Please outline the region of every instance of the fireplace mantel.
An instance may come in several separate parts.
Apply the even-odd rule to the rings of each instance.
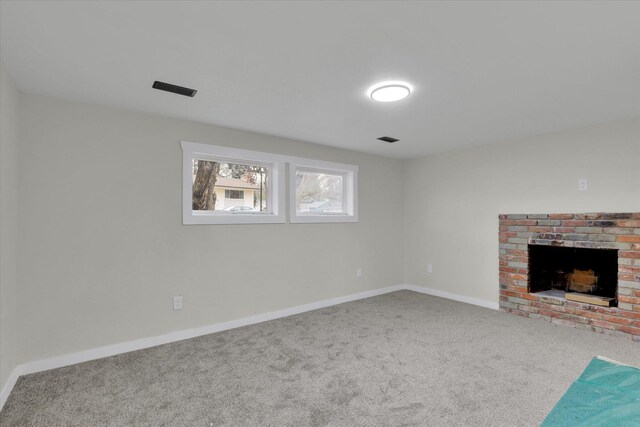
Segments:
[[[595,332],[624,335],[640,342],[640,213],[564,213],[560,214],[505,214],[499,216],[499,244],[500,310],[526,317],[547,319],[553,323],[591,330]],[[529,249],[531,245],[557,246],[562,247],[617,250],[618,257],[617,307],[607,307],[570,301],[559,295],[544,293],[532,293],[529,270]]]

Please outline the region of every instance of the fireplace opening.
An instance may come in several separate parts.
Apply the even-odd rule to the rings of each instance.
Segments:
[[[556,296],[572,299],[585,296],[585,302],[601,305],[616,306],[617,281],[618,269],[618,251],[609,249],[571,248],[553,246],[529,245],[529,292],[534,293],[544,292]],[[599,298],[606,303],[594,302]],[[569,293],[576,294],[569,298]],[[590,300],[589,296],[595,296]]]

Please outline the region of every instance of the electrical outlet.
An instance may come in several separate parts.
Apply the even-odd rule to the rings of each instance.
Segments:
[[[427,267],[427,273],[429,273],[429,274],[433,273],[433,268],[432,264],[428,264]]]
[[[579,179],[578,182],[578,190],[581,191],[588,191],[588,179],[584,178],[585,179]]]
[[[357,268],[356,271],[356,276],[357,278],[361,278],[363,273],[362,270],[362,268]]]
[[[180,310],[183,308],[183,297],[180,295],[173,297],[173,311]]]

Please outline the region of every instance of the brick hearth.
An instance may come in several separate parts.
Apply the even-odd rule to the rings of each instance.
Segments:
[[[545,318],[553,323],[591,330],[596,332],[625,335],[640,342],[640,213],[588,213],[584,214],[508,214],[499,216],[500,310],[526,317]],[[617,293],[618,307],[603,307],[529,293],[529,245],[547,245],[568,247],[618,250],[618,289]]]

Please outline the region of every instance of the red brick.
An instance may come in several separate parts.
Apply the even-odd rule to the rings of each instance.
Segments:
[[[602,319],[603,315],[599,313],[592,312],[587,310],[576,309],[568,307],[565,310],[567,313],[587,318],[596,319]]]
[[[604,314],[615,315],[619,314],[620,310],[617,308],[610,307],[590,306],[593,311]]]
[[[621,310],[620,313],[621,316],[624,317],[633,319],[640,320],[640,312],[634,312],[623,310]]]
[[[517,237],[517,232],[500,232],[498,236],[502,238]]]
[[[617,241],[621,242],[634,243],[640,243],[640,235],[620,235],[618,236],[617,237]]]
[[[528,226],[537,225],[537,220],[501,220],[499,225],[506,226]]]
[[[576,228],[574,227],[554,227],[554,232],[559,233],[574,233],[576,232]]]
[[[575,217],[577,219],[586,219],[593,220],[601,218],[601,214],[599,213],[582,213],[580,214],[576,214]]]
[[[640,259],[640,251],[619,251],[618,256],[621,258],[627,258]]]
[[[640,304],[640,297],[631,297],[623,295],[618,295],[618,301],[633,304]]]
[[[574,214],[549,214],[549,219],[558,219],[565,220],[572,219],[574,218]]]
[[[506,289],[507,290],[515,292],[521,292],[522,289],[527,289],[522,287],[517,285],[518,284],[509,284]]]
[[[623,325],[631,325],[634,321],[631,319],[614,316],[603,315],[603,320],[612,323]]]
[[[508,250],[507,253],[507,255],[519,256],[523,256],[528,257],[528,251],[524,250]]]
[[[639,327],[625,326],[621,326],[617,329],[620,331],[628,333],[635,335],[640,335],[640,329]]]
[[[621,326],[600,320],[593,319],[590,323],[591,325],[611,330],[615,330],[627,326]]]
[[[500,277],[511,281],[515,283],[516,285],[523,286],[523,285],[519,283],[526,279],[527,278],[523,279],[521,274],[516,270],[516,272],[503,272]],[[513,268],[511,267],[506,267],[509,268]],[[519,282],[517,283],[514,282]]]
[[[561,318],[563,317],[563,313],[554,311],[550,311],[542,309],[540,309],[539,312],[540,315],[542,315],[553,318]]]
[[[629,221],[625,220],[623,221],[619,221],[618,223],[618,227],[640,227],[640,220],[631,220]]]

